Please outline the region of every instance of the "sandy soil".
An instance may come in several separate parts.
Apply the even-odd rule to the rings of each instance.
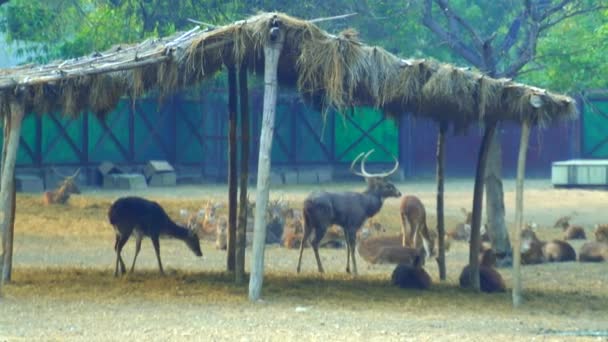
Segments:
[[[608,284],[608,264],[590,264],[568,263],[525,267],[524,284],[552,290],[546,300],[558,300],[550,309],[539,310],[529,306],[517,311],[510,309],[510,294],[499,295],[505,304],[471,312],[447,300],[442,308],[428,308],[425,299],[457,283],[458,274],[467,257],[467,246],[456,242],[448,255],[448,285],[436,285],[424,296],[415,291],[406,291],[385,307],[373,303],[374,297],[361,296],[345,303],[325,302],[322,291],[315,299],[280,296],[265,292],[261,303],[248,303],[244,287],[241,300],[221,301],[193,299],[167,288],[168,296],[150,299],[137,294],[118,294],[112,298],[68,297],[49,295],[24,296],[22,289],[27,284],[19,283],[19,270],[57,272],[63,268],[81,269],[84,274],[101,270],[107,273],[109,288],[114,284],[111,274],[114,261],[112,232],[107,222],[100,222],[94,233],[64,235],[45,232],[44,227],[20,227],[18,220],[14,264],[16,282],[4,288],[4,298],[0,299],[0,341],[29,340],[120,340],[124,339],[162,341],[173,340],[231,341],[318,340],[380,341],[495,340],[608,340],[608,301],[603,295]],[[608,191],[552,188],[548,180],[534,180],[526,182],[525,203],[525,219],[550,227],[557,217],[575,212],[574,223],[583,225],[589,233],[595,223],[608,223]],[[222,271],[225,266],[225,252],[215,250],[210,242],[203,242],[204,257],[198,260],[180,242],[164,240],[160,243],[163,263],[171,278],[179,271]],[[223,186],[185,187],[168,189],[149,189],[136,193],[168,201],[175,199],[225,198],[226,190]],[[446,214],[452,223],[460,219],[460,207],[471,207],[472,181],[449,180],[446,186]],[[266,253],[266,269],[279,274],[296,275],[297,252],[270,245]],[[427,205],[430,226],[434,225],[434,183],[425,181],[400,183],[401,192],[418,195]],[[322,250],[323,262],[329,274],[344,273],[345,250]],[[138,270],[154,276],[156,263],[149,239],[145,240],[137,265]],[[363,279],[388,279],[394,266],[384,265],[370,267],[359,259],[359,268]],[[559,304],[559,297],[577,294],[591,287],[587,302],[573,310]],[[271,196],[283,196],[295,201],[301,200],[312,187],[277,187]],[[514,181],[505,181],[506,221],[511,223],[514,215]],[[125,193],[90,190],[81,196],[111,200]],[[304,273],[313,275],[316,271],[312,250],[305,250]],[[386,202],[383,212],[395,213],[398,203],[394,200]],[[123,257],[130,264],[134,247],[130,240]],[[360,189],[360,184],[324,186],[334,189]],[[540,234],[548,237],[557,234],[554,229],[547,228]],[[426,268],[436,282],[438,277],[434,266]],[[510,270],[500,270],[510,287]],[[581,241],[572,245],[579,248]]]

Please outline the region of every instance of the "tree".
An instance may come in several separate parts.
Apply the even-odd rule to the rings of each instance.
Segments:
[[[588,14],[608,7],[598,1],[578,0],[526,0],[522,2],[509,1],[472,3],[471,1],[425,0],[422,6],[422,23],[429,29],[453,51],[469,63],[492,77],[516,78],[522,69],[536,58],[538,42],[551,28],[567,19]],[[507,230],[504,219],[505,214],[501,174],[501,147],[498,135],[491,144],[485,178],[488,227],[494,248],[503,259],[509,259],[510,247]]]

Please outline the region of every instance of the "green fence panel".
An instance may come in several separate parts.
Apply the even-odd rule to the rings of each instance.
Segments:
[[[395,156],[398,156],[398,125],[392,120],[384,120],[369,132],[369,135],[373,140],[366,136],[358,141],[362,133],[361,129],[366,131],[378,123],[383,117],[382,112],[373,108],[365,107],[355,108],[351,118],[357,123],[354,123],[346,117],[337,116],[335,126],[336,155],[340,157],[339,161],[346,162],[352,161],[359,153],[367,151],[373,148],[376,151],[367,159],[371,162],[393,162],[392,156],[381,149],[380,150],[375,142],[382,146]]]
[[[608,99],[604,100],[592,100],[592,98],[584,108],[582,124],[582,155],[588,158],[608,158]]]
[[[120,145],[128,154],[129,146],[129,114],[131,101],[125,100],[120,101],[116,109],[111,112],[103,119],[99,119],[93,115],[89,114],[88,125],[89,147],[88,155],[91,162],[111,161],[117,163],[126,162],[128,157],[121,152]],[[109,133],[105,133],[101,120],[109,127],[115,139],[111,138]]]

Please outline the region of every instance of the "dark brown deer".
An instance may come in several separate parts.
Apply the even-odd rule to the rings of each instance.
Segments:
[[[402,245],[403,247],[420,248],[422,244],[428,256],[434,256],[434,240],[426,223],[426,214],[424,206],[418,197],[410,195],[402,197],[400,208],[401,225],[403,238]]]
[[[481,258],[479,271],[480,275],[480,288],[482,292],[492,293],[495,292],[506,292],[506,287],[504,281],[500,273],[496,271],[493,266],[495,265],[496,261],[495,253],[490,249],[488,249],[483,252]],[[460,276],[459,281],[460,287],[465,288],[470,288],[470,274],[471,272],[469,264],[463,270]]]
[[[164,273],[160,256],[159,236],[167,236],[182,240],[193,251],[196,256],[202,256],[199,239],[195,231],[178,225],[169,217],[165,211],[158,203],[139,197],[122,197],[115,201],[111,206],[108,213],[109,222],[113,225],[116,235],[116,239],[114,248],[116,252],[116,263],[114,276],[118,276],[119,266],[122,274],[126,273],[126,268],[121,256],[122,249],[134,231],[136,238],[136,248],[130,272],[133,273],[136,260],[141,247],[141,242],[144,236],[150,237],[154,247],[161,275]]]
[[[422,255],[417,256],[412,264],[399,264],[394,270],[391,277],[391,282],[392,284],[401,288],[411,288],[424,290],[430,288],[431,283],[432,283],[430,275],[423,269],[424,261],[424,251],[422,251]]]
[[[313,230],[315,233],[311,243],[316,259],[319,272],[324,272],[318,251],[320,243],[330,225],[334,224],[339,226],[343,229],[347,246],[347,255],[346,272],[350,273],[350,260],[352,256],[353,274],[357,275],[357,269],[355,256],[356,234],[366,220],[376,214],[381,208],[385,199],[391,197],[398,197],[402,194],[385,178],[397,171],[399,164],[395,157],[395,166],[390,172],[371,174],[365,171],[365,162],[367,158],[374,150],[365,153],[361,153],[351,164],[350,170],[355,174],[364,177],[367,183],[367,189],[361,193],[355,192],[314,192],[305,199],[303,206],[304,222],[304,241],[308,240]],[[297,269],[300,273],[302,256],[305,244],[301,243]],[[361,158],[361,172],[354,171],[354,166]]]
[[[76,177],[78,176],[80,169],[78,169],[73,175],[69,176],[63,176],[64,179],[56,190],[51,191],[47,191],[43,193],[43,202],[45,205],[58,204],[66,204],[71,194],[79,194],[81,193],[76,183]],[[53,173],[54,172],[59,175],[57,171],[53,169]]]

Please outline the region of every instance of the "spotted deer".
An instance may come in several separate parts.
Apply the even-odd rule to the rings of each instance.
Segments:
[[[66,204],[71,194],[81,194],[80,190],[76,183],[76,179],[81,169],[77,169],[73,175],[69,176],[62,176],[64,179],[56,190],[48,191],[43,192],[43,202],[45,205],[58,204]],[[55,169],[51,169],[58,175],[60,175]]]
[[[347,247],[346,273],[351,273],[350,262],[352,257],[353,275],[357,275],[357,268],[355,255],[356,235],[359,230],[367,219],[375,215],[381,208],[385,199],[392,197],[398,197],[402,195],[393,184],[386,178],[397,171],[399,164],[395,157],[395,165],[393,169],[384,173],[369,174],[365,169],[365,161],[374,150],[370,150],[366,153],[359,154],[351,163],[350,170],[353,174],[363,177],[367,183],[367,188],[362,192],[329,192],[323,191],[311,193],[305,200],[303,205],[304,223],[304,233],[303,240],[308,240],[314,230],[315,235],[311,242],[319,273],[324,271],[318,251],[320,243],[330,225],[334,224],[341,227],[344,233]],[[300,273],[304,244],[301,244],[297,267],[297,272]],[[354,166],[360,159],[361,163],[361,172],[355,172]]]
[[[434,239],[430,232],[426,222],[426,216],[425,207],[418,197],[410,195],[401,198],[400,212],[402,233],[402,247],[419,248],[422,244],[428,256],[434,255]]]

